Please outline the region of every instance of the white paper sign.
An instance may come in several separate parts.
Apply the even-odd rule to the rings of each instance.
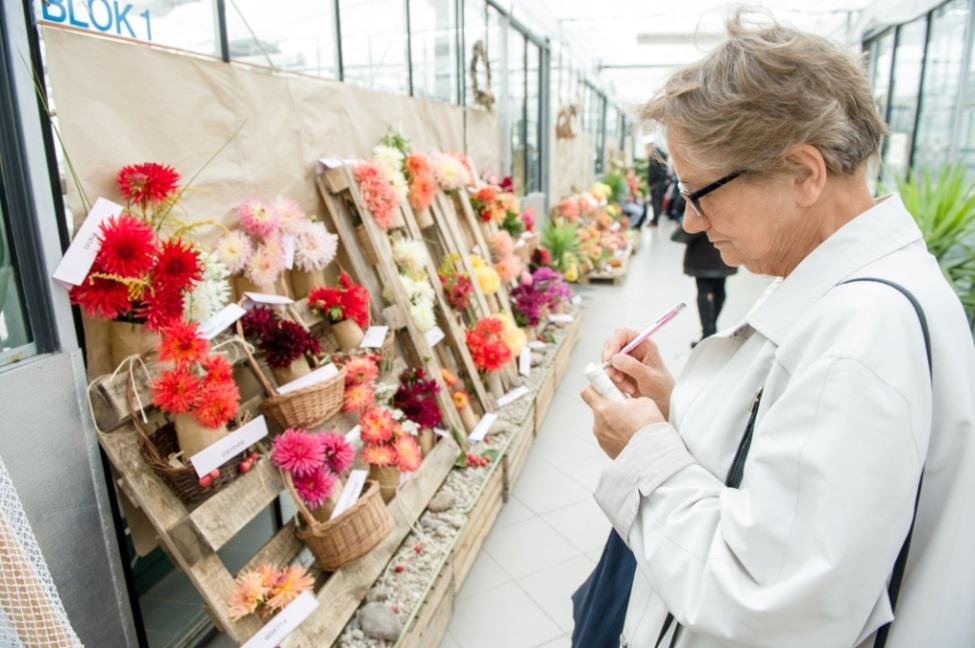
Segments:
[[[370,326],[366,332],[360,344],[360,348],[378,348],[382,347],[388,332],[388,326]]]
[[[521,386],[509,392],[497,400],[498,407],[504,407],[516,401],[530,393],[528,387]]]
[[[246,314],[246,310],[236,303],[228,304],[228,305],[202,323],[199,327],[200,334],[207,340],[211,340]]]
[[[335,376],[340,372],[335,365],[330,363],[282,386],[277,388],[278,394],[284,394],[317,384]]]
[[[445,338],[445,335],[438,325],[426,331],[425,335],[428,343],[431,347],[435,346]]]
[[[112,217],[117,216],[122,213],[124,207],[100,197],[95,203],[79,229],[58,265],[53,274],[53,278],[66,288],[81,285],[92,266],[99,250],[99,236],[101,223]]]
[[[357,446],[361,445],[360,429],[361,429],[359,425],[357,425],[346,433],[345,438],[350,445]]]
[[[283,243],[285,259],[285,267],[289,270],[293,269],[294,263],[296,244],[296,238],[292,235],[287,235],[283,237]]]
[[[522,350],[522,351],[519,357],[519,370],[522,375],[529,378],[531,374],[531,349],[526,345]]]
[[[245,292],[244,294],[251,302],[272,305],[287,305],[295,303],[291,298],[281,295],[268,294],[252,292]]]
[[[412,477],[414,473],[400,472],[399,486],[400,488],[409,481]]]
[[[537,340],[533,341],[527,343],[528,348],[535,350],[543,350],[547,347],[547,343]]]
[[[362,470],[352,470],[350,474],[337,503],[329,519],[333,519],[353,505],[358,499],[365,485],[368,471]]]
[[[572,299],[572,304],[575,305],[581,305],[582,301],[582,296],[580,295],[574,295]]]
[[[620,230],[621,226],[620,223],[616,222],[615,223],[614,222],[610,228],[611,232],[616,232]]]
[[[485,414],[471,433],[468,438],[470,442],[474,443],[482,441],[496,421],[499,415],[495,413],[488,413]]]
[[[434,433],[438,436],[446,438],[449,434],[450,433],[446,430],[441,428],[434,428]]]
[[[198,476],[202,477],[221,466],[244,451],[255,443],[268,435],[268,430],[266,422],[263,416],[259,416],[221,439],[215,443],[200,451],[190,458],[191,463]]]
[[[303,621],[309,617],[318,607],[318,600],[309,592],[304,592],[275,616],[265,625],[249,640],[241,648],[274,648],[283,642],[289,634],[299,627]]]
[[[555,323],[569,323],[573,322],[573,316],[569,314],[549,314],[549,321]]]

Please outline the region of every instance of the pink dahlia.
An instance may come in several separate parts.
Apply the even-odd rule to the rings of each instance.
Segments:
[[[250,198],[242,203],[237,210],[241,225],[246,232],[258,238],[268,237],[276,231],[279,223],[278,216],[272,205],[263,200],[256,198]]]
[[[331,471],[336,474],[341,474],[351,466],[354,460],[355,454],[354,450],[346,440],[344,436],[335,432],[318,434],[319,444],[323,447],[326,464]]]
[[[329,499],[337,479],[330,471],[326,465],[321,467],[309,473],[294,478],[295,489],[303,501],[313,510],[323,505]]]
[[[297,478],[313,473],[321,467],[325,461],[325,449],[316,436],[304,430],[297,428],[288,428],[285,432],[274,439],[272,446],[271,459],[279,468],[289,471]]]

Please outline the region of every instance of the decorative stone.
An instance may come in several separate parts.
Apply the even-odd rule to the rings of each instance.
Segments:
[[[388,592],[385,588],[377,587],[377,588],[370,590],[367,595],[366,599],[368,603],[386,601],[388,598]]]
[[[531,360],[533,365],[539,365],[544,362],[545,357],[543,353],[537,352],[533,352],[531,355]]]
[[[397,617],[382,603],[373,602],[366,605],[359,611],[359,622],[364,633],[371,638],[389,641],[394,641],[398,639],[402,631],[402,627]]]
[[[428,508],[431,512],[438,513],[449,510],[454,507],[455,500],[454,496],[448,492],[440,492],[429,501]]]

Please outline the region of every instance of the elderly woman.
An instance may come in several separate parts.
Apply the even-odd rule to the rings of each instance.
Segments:
[[[632,399],[612,403],[589,388],[582,394],[595,415],[594,434],[613,462],[602,474],[595,498],[637,560],[621,641],[623,646],[744,646],[834,648],[882,645],[899,648],[975,646],[975,410],[975,350],[964,312],[898,196],[874,200],[867,184],[868,162],[877,154],[884,131],[858,57],[824,39],[779,26],[749,27],[736,18],[729,25],[729,39],[702,61],[676,73],[646,109],[646,116],[663,125],[687,207],[682,226],[689,232],[706,232],[727,263],[779,278],[739,326],[700,342],[676,383],[650,341],[626,357],[617,352],[637,333],[620,330],[605,344],[604,358],[613,362],[613,379]]]

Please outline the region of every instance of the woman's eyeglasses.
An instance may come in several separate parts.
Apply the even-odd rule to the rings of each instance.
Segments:
[[[710,193],[725,185],[744,174],[747,170],[737,170],[709,184],[702,188],[692,192],[687,189],[686,185],[682,182],[678,182],[678,192],[694,209],[698,215],[703,217],[703,211],[699,202],[701,198]]]

